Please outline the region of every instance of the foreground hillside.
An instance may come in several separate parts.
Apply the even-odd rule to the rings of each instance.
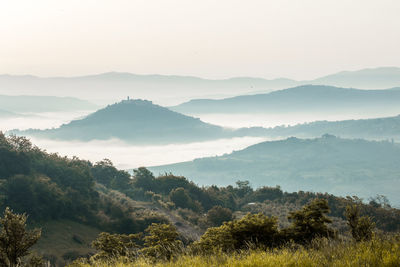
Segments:
[[[327,192],[338,195],[356,195],[366,198],[379,194],[386,195],[396,205],[400,204],[400,200],[397,189],[400,185],[400,148],[398,144],[384,141],[380,142],[360,140],[342,139],[328,134],[320,138],[308,139],[289,138],[285,140],[265,142],[251,146],[243,150],[222,156],[197,159],[193,161],[149,168],[156,173],[170,172],[192,178],[196,183],[207,185],[214,184],[223,185],[229,184],[238,179],[248,179],[254,186],[267,185],[271,186],[280,185],[288,191],[303,190],[321,192]]]
[[[154,223],[171,225],[175,227],[180,241],[185,245],[193,243],[209,228],[219,226],[225,221],[246,219],[247,214],[262,214],[254,216],[274,216],[274,228],[290,229],[289,215],[316,199],[325,200],[330,209],[329,219],[332,223],[332,229],[341,235],[348,235],[344,213],[348,205],[358,205],[362,215],[368,215],[380,231],[391,232],[400,230],[400,214],[398,209],[392,208],[385,198],[376,198],[367,203],[363,203],[356,197],[341,198],[328,194],[305,192],[301,191],[292,193],[285,192],[279,187],[266,187],[252,188],[247,181],[237,181],[235,186],[218,187],[214,186],[200,187],[184,177],[167,174],[155,176],[145,168],[136,169],[132,177],[128,172],[116,169],[109,160],[92,163],[75,157],[71,159],[43,151],[31,144],[26,138],[0,135],[0,207],[3,211],[8,206],[15,212],[29,215],[28,224],[32,227],[42,228],[42,237],[33,249],[56,266],[61,266],[79,257],[88,257],[97,251],[90,245],[101,231],[116,234],[131,234],[142,233]]]
[[[63,258],[67,259],[71,254],[75,258],[80,255],[86,255],[90,249],[90,241],[101,231],[109,231],[121,233],[142,231],[150,224],[154,222],[167,222],[168,218],[148,208],[126,203],[121,205],[125,197],[116,197],[114,193],[109,190],[103,190],[101,186],[96,185],[96,177],[93,173],[94,166],[90,162],[76,158],[69,159],[55,154],[49,154],[32,145],[26,138],[12,136],[7,138],[0,132],[0,207],[2,211],[9,206],[14,212],[29,214],[29,225],[42,227],[43,237],[36,248],[54,263],[63,262]],[[119,175],[120,180],[129,181],[130,175],[124,172]],[[59,232],[69,230],[68,234],[63,235],[61,240]],[[55,255],[53,248],[61,248]],[[80,229],[86,229],[83,233]]]

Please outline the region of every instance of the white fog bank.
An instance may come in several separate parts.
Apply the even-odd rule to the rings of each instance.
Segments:
[[[52,153],[57,153],[62,156],[66,156],[70,157],[74,156],[94,162],[107,158],[111,160],[117,168],[122,169],[136,168],[142,166],[154,166],[192,160],[196,158],[222,155],[236,150],[240,150],[257,143],[268,140],[266,138],[250,137],[240,137],[242,138],[222,139],[203,142],[199,142],[184,144],[152,145],[144,146],[132,145],[116,139],[104,141],[99,141],[81,142],[75,141],[71,142],[63,141],[59,141],[31,138],[32,143]]]

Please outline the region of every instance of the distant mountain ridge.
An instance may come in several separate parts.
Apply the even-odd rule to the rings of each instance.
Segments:
[[[392,108],[400,111],[400,91],[398,88],[386,90],[366,90],[319,85],[304,85],[301,86],[275,91],[265,94],[245,95],[222,99],[217,100],[213,99],[195,99],[176,106],[171,107],[171,109],[185,114],[218,113],[239,113],[298,112],[342,112],[348,110],[357,110],[361,112],[369,109]]]
[[[349,87],[364,89],[384,89],[400,86],[400,68],[390,67],[367,69],[356,71],[341,72],[312,80],[297,81],[292,79],[283,78],[271,79],[244,77],[235,77],[227,79],[213,80],[190,76],[166,75],[142,75],[119,72],[110,72],[101,74],[73,77],[53,77],[45,78],[28,75],[0,75],[0,86],[2,94],[18,94],[41,95],[73,96],[94,101],[99,104],[109,103],[110,99],[114,101],[130,96],[136,98],[150,99],[164,105],[175,105],[194,98],[220,98],[259,92],[270,92],[274,90],[309,84]]]
[[[151,99],[160,103],[173,102],[177,104],[195,97],[214,97],[219,98],[223,97],[243,94],[259,90],[266,90],[270,91],[276,88],[283,88],[295,85],[296,82],[289,79],[280,79],[268,80],[260,78],[250,78],[242,77],[219,80],[206,79],[190,76],[164,75],[140,75],[129,73],[110,72],[94,75],[71,77],[54,77],[44,78],[27,75],[22,76],[6,75],[0,75],[0,88],[3,88],[2,93],[15,94],[32,94],[65,96],[66,95],[82,98],[102,104],[125,99],[127,95],[136,98]]]
[[[148,168],[155,173],[172,173],[189,177],[196,183],[203,185],[226,185],[239,180],[249,180],[253,186],[267,185],[271,186],[280,185],[284,190],[293,191],[298,190],[328,192],[344,196],[349,195],[356,195],[366,198],[380,194],[386,195],[395,205],[400,205],[398,190],[400,186],[400,144],[383,141],[379,142],[356,139],[343,139],[330,135],[324,135],[323,137],[312,139],[289,138],[285,140],[264,142],[249,147],[245,149],[221,156],[196,159],[192,161]]]

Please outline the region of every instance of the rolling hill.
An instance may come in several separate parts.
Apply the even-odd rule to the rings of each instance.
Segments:
[[[98,140],[104,140],[114,138],[136,143],[160,143],[197,141],[225,137],[231,135],[232,131],[226,130],[221,127],[205,123],[195,118],[183,115],[160,106],[156,105],[149,101],[141,100],[124,100],[124,101],[110,105],[93,113],[82,119],[72,121],[59,127],[54,129],[43,130],[11,131],[15,134],[22,135],[34,136],[42,138],[66,140],[80,140],[85,141],[97,139]]]
[[[329,113],[356,111],[360,113],[373,110],[390,109],[400,113],[400,91],[398,88],[385,90],[365,90],[317,85],[305,85],[297,87],[271,92],[267,94],[245,95],[217,100],[211,99],[197,99],[172,107],[170,109],[186,114],[219,113],[287,113],[300,112],[304,113],[308,112]]]
[[[380,142],[355,139],[343,139],[330,135],[324,135],[323,137],[312,139],[289,138],[285,140],[264,142],[233,153],[217,157],[201,158],[193,161],[148,168],[155,173],[173,172],[175,174],[191,178],[196,183],[203,185],[226,185],[238,180],[248,180],[255,186],[267,185],[271,186],[280,185],[284,190],[291,191],[301,190],[327,192],[339,195],[356,195],[366,198],[380,194],[386,195],[395,205],[400,205],[398,190],[400,186],[400,146],[395,143],[384,141]]]

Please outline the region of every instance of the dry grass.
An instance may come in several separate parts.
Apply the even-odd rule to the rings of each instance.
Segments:
[[[255,266],[259,267],[280,266],[330,266],[334,267],[361,266],[400,266],[400,239],[398,236],[389,238],[376,238],[370,241],[358,243],[348,242],[333,242],[325,240],[321,240],[317,242],[310,248],[285,248],[266,251],[255,250],[232,254],[217,253],[211,256],[189,255],[182,255],[169,262],[160,262],[154,263],[141,257],[132,263],[127,260],[120,259],[116,262],[109,262],[75,263],[69,267],[90,267],[94,266],[99,267],[111,266],[124,267],[148,267],[152,266],[163,267],[202,267],[207,266],[224,267],[246,267]]]

